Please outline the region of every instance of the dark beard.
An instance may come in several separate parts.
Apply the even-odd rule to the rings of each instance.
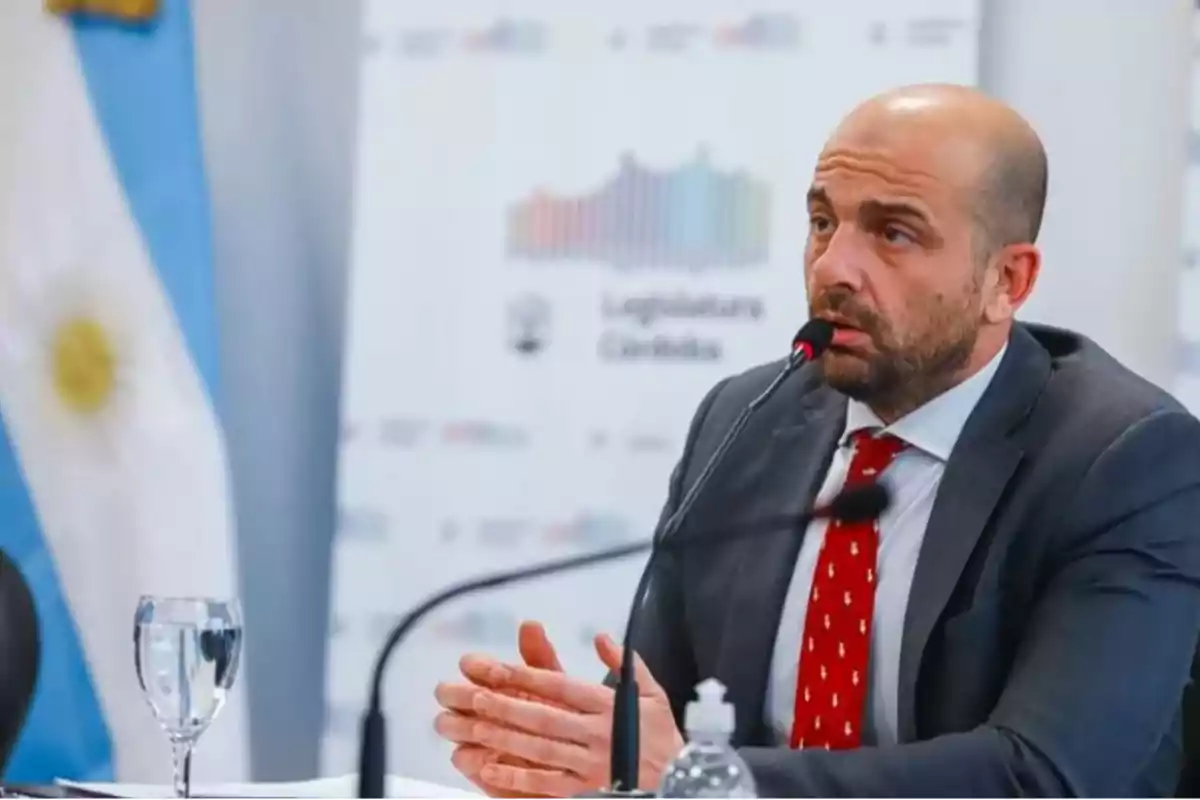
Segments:
[[[821,297],[812,307],[813,314],[826,310],[836,313],[869,335],[875,352],[861,355],[831,347],[820,363],[823,376],[830,386],[845,395],[869,406],[885,421],[890,422],[921,406],[957,383],[974,350],[980,328],[969,312],[977,293],[969,291],[957,308],[947,306],[944,300],[930,303],[923,316],[927,323],[916,341],[900,345],[882,320],[870,311],[858,308],[851,296],[835,290]],[[858,368],[837,370],[835,365],[854,358]]]
[[[882,351],[864,359],[865,374],[855,375],[832,373],[822,365],[822,370],[828,384],[843,394],[869,406],[885,421],[893,421],[924,404],[956,384],[974,349],[978,333],[977,329],[966,331],[952,340],[942,339],[936,343],[928,343],[926,347],[899,352]]]

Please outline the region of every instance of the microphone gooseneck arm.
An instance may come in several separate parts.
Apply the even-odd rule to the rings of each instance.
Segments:
[[[659,550],[655,549],[651,553],[636,585],[625,628],[622,659],[615,688],[610,774],[612,794],[638,794],[640,749],[640,727],[634,653],[641,608],[648,592]],[[794,338],[792,352],[782,368],[768,386],[741,411],[656,537],[659,542],[665,542],[675,535],[725,456],[752,417],[777,391],[798,367],[823,352],[832,338],[832,327],[820,320],[810,320]]]
[[[458,583],[431,596],[406,614],[392,630],[377,657],[372,672],[368,709],[362,723],[359,769],[359,798],[376,798],[384,796],[386,769],[386,733],[382,710],[382,684],[388,663],[394,651],[416,625],[431,612],[449,601],[464,595],[501,586],[514,581],[530,579],[627,557],[651,549],[654,545],[654,540],[644,540],[583,555],[549,562],[532,567],[512,570]]]
[[[639,613],[648,591],[660,549],[655,549],[651,553],[636,585],[626,624],[623,641],[623,652],[615,690],[612,730],[611,773],[613,793],[636,793],[639,780],[640,740],[640,724],[638,706],[639,692],[636,683],[634,645],[637,640]],[[802,360],[791,359],[766,389],[740,413],[673,512],[656,535],[657,542],[667,542],[675,535],[726,454],[757,410],[772,396]]]
[[[872,484],[846,489],[829,503],[802,514],[765,517],[750,525],[706,531],[679,541],[665,542],[650,538],[585,554],[463,581],[435,594],[404,615],[389,635],[376,660],[372,674],[368,707],[363,719],[360,746],[358,797],[382,797],[385,789],[386,763],[386,733],[382,707],[382,689],[383,677],[392,654],[419,622],[437,608],[458,597],[512,583],[583,568],[628,557],[660,547],[669,550],[677,550],[787,530],[817,517],[850,517],[876,516],[888,502],[887,492],[881,485]]]

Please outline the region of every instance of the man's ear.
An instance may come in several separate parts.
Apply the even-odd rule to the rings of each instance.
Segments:
[[[1011,320],[1032,292],[1040,271],[1041,259],[1040,249],[1030,243],[1006,245],[992,257],[985,276],[983,313],[986,321],[993,324]]]

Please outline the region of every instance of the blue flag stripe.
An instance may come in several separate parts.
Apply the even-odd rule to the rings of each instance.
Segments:
[[[194,74],[193,30],[188,0],[161,0],[159,17],[145,26],[119,25],[104,19],[80,17],[74,21],[77,46],[93,106],[121,184],[193,359],[215,406],[217,397],[217,340],[212,262],[211,226],[200,136]]]
[[[56,778],[108,781],[113,779],[111,741],[73,618],[41,530],[13,447],[6,430],[0,425],[0,505],[4,522],[3,547],[28,581],[37,607],[41,636],[41,661],[37,691],[23,730],[5,770],[5,780],[12,783],[49,784]]]

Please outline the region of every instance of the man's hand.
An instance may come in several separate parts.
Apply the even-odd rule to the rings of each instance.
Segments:
[[[438,715],[435,726],[440,735],[462,746],[482,747],[485,752],[470,759],[470,767],[479,769],[477,785],[489,787],[484,791],[563,797],[597,789],[609,785],[613,691],[609,687],[567,677],[562,670],[507,664],[483,657],[466,657],[461,668],[475,686],[470,692],[446,691],[439,686],[439,700],[448,710]],[[642,789],[655,790],[663,770],[684,744],[676,725],[667,696],[639,658],[636,663],[641,725],[641,762],[639,768]],[[607,635],[596,638],[597,654],[609,669],[619,669],[622,650]]]
[[[511,792],[489,784],[481,778],[481,773],[488,764],[532,768],[537,766],[523,759],[503,754],[474,743],[460,743],[453,751],[451,761],[454,767],[480,790],[492,797],[519,797],[528,795]],[[563,672],[560,660],[542,625],[535,622],[523,622],[518,631],[518,648],[524,664],[530,667],[557,672]],[[463,716],[472,716],[470,709],[474,696],[482,687],[471,683],[439,683],[434,694],[444,708],[465,708]],[[532,700],[532,695],[512,687],[496,686],[492,690],[518,698]],[[464,668],[476,658],[468,656],[463,661]]]

